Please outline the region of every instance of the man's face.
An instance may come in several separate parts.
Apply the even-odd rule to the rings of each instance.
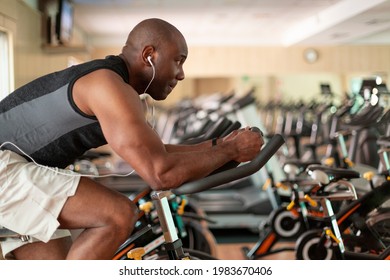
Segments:
[[[186,43],[184,39],[177,40],[170,43],[166,43],[157,54],[152,61],[155,67],[155,78],[153,82],[150,87],[149,94],[156,100],[163,100],[167,98],[167,97],[175,87],[179,81],[183,80],[185,76],[183,68],[183,65],[187,57],[188,52]]]

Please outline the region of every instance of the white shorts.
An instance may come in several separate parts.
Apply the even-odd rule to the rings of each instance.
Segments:
[[[0,151],[0,225],[22,235],[27,235],[31,237],[29,242],[40,241],[47,242],[52,239],[70,236],[70,232],[66,230],[57,230],[59,226],[58,217],[68,197],[75,194],[80,178],[77,173],[61,169],[55,170],[42,167],[28,161],[19,155],[11,151]],[[11,239],[0,242],[3,256],[26,243],[20,240]]]

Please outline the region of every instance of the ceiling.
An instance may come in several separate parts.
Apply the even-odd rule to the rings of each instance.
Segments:
[[[257,45],[280,46],[305,45],[374,44],[390,44],[390,0],[184,0],[73,0],[75,24],[87,34],[92,44],[103,46],[123,44],[129,31],[140,21],[146,18],[157,17],[167,20],[176,26],[186,37],[189,46],[194,45],[208,46],[213,45]]]

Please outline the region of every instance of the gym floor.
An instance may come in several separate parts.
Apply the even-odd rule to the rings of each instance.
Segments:
[[[253,248],[258,240],[258,234],[248,231],[241,229],[231,230],[212,230],[213,234],[215,237],[217,244],[217,258],[223,260],[243,260],[247,259],[243,251],[243,248],[246,247],[250,249]],[[284,251],[261,258],[261,259],[274,260],[291,260],[295,259],[294,251]],[[294,242],[279,242],[274,245],[274,249],[289,247],[290,248],[294,246]]]
[[[217,244],[217,258],[223,260],[245,260],[246,258],[241,248],[246,247],[251,248],[256,244],[254,243],[223,243],[221,244]],[[294,251],[284,251],[261,258],[261,259],[266,260],[293,260],[295,259],[294,255]],[[294,245],[293,243],[285,242],[281,242],[275,245],[275,249],[284,247],[285,245],[290,247]]]

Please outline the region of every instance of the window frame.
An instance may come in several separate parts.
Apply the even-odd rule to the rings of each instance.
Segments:
[[[0,26],[0,85],[0,100],[6,97],[10,93],[14,91],[14,73],[13,40],[12,33],[7,29]],[[3,76],[3,70],[7,74]]]

